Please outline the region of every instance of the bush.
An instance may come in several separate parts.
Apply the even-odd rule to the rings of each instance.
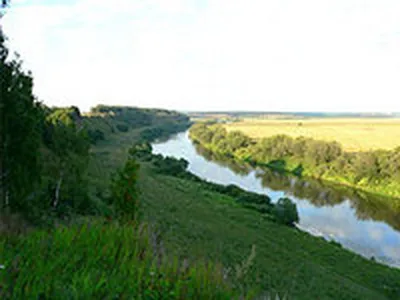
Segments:
[[[274,216],[276,217],[277,221],[283,224],[291,226],[294,226],[294,223],[298,222],[299,220],[296,204],[291,201],[290,199],[285,197],[286,198],[280,198],[276,204],[275,205],[273,211]]]
[[[124,124],[117,124],[116,127],[120,132],[128,132],[129,128],[130,127]]]
[[[131,147],[129,151],[129,153],[131,156],[143,161],[149,161],[153,159],[152,148],[151,144],[147,142],[142,142],[144,143],[138,143]]]
[[[156,156],[154,160],[154,165],[159,173],[161,173],[174,176],[184,175],[188,166],[188,162],[187,161],[183,159],[179,159],[179,160],[172,157],[158,157]]]
[[[98,141],[105,140],[105,137],[104,132],[98,129],[94,129],[96,130],[88,130],[88,134],[89,138],[91,144],[96,144]]]
[[[115,207],[117,212],[120,216],[125,217],[129,219],[134,219],[137,217],[138,207],[138,196],[136,184],[138,176],[139,164],[131,157],[126,163],[123,169],[117,172],[115,176],[112,180],[112,185],[111,189],[112,193],[112,198],[111,200]]]

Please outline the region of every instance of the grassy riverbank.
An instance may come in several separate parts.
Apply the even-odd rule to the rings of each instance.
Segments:
[[[258,212],[244,208],[230,197],[204,189],[203,184],[155,173],[149,163],[142,163],[138,182],[143,219],[155,225],[167,251],[183,259],[195,260],[208,260],[221,262],[225,269],[230,269],[230,277],[243,288],[254,287],[272,296],[279,294],[282,298],[287,294],[289,299],[396,299],[400,294],[400,271],[367,260],[336,245],[289,227],[280,225],[262,217]],[[94,146],[91,167],[91,182],[96,184],[97,190],[107,194],[103,183],[114,168],[120,166],[127,155],[126,151],[139,136],[138,131],[114,136],[112,140]]]
[[[379,150],[363,152],[350,152],[344,151],[338,142],[328,142],[302,137],[293,138],[286,135],[278,135],[261,139],[254,139],[244,134],[240,131],[234,131],[228,132],[223,126],[198,123],[190,128],[190,137],[203,147],[214,153],[225,155],[240,161],[269,167],[276,170],[344,185],[375,194],[384,196],[385,201],[395,210],[400,210],[400,187],[399,183],[400,169],[399,160],[400,146],[393,150]]]

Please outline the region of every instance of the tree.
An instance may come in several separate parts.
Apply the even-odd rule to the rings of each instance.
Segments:
[[[52,186],[53,193],[51,202],[53,207],[56,209],[63,197],[66,203],[62,203],[76,209],[88,204],[82,203],[87,200],[86,189],[85,172],[87,167],[89,151],[89,139],[86,132],[83,127],[79,110],[74,106],[69,108],[55,109],[46,117],[44,136],[44,144],[50,151],[46,156],[46,170],[48,174],[48,185]]]
[[[229,132],[226,138],[227,141],[230,145],[233,152],[241,148],[243,148],[248,147],[251,143],[251,139],[240,131],[231,131],[233,132]]]
[[[140,165],[136,161],[133,157],[130,157],[125,164],[124,168],[118,171],[112,181],[111,189],[112,193],[112,202],[114,205],[119,216],[127,218],[131,220],[137,217],[139,203],[138,200],[138,194],[136,185],[138,177],[138,173]]]
[[[356,183],[364,178],[368,181],[374,178],[379,178],[380,169],[379,166],[377,157],[375,153],[371,151],[367,152],[361,152],[357,154],[354,158],[352,162],[352,167],[354,175],[354,179]]]
[[[280,198],[277,203],[276,203],[273,211],[279,222],[280,222],[287,225],[294,226],[294,223],[299,221],[299,219],[296,204],[291,201],[290,199],[285,197],[286,198]]]
[[[41,128],[43,120],[43,115],[39,104],[35,99],[32,92],[33,84],[33,80],[30,73],[22,71],[22,63],[18,56],[9,60],[9,52],[4,43],[5,38],[0,28],[0,144],[0,207],[7,207],[13,210],[20,209],[28,204],[29,201],[36,197],[35,190],[35,186],[40,182],[39,149],[41,142]]]
[[[222,140],[226,138],[227,133],[226,129],[221,126],[218,125],[213,128],[214,132],[214,134],[212,140],[212,144],[217,144]]]

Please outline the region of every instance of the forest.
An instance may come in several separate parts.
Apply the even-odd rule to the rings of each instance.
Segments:
[[[268,166],[275,169],[291,172],[300,176],[310,176],[349,185],[394,197],[400,196],[400,187],[398,183],[400,179],[400,146],[393,150],[379,150],[359,152],[352,152],[344,151],[341,145],[337,142],[327,142],[303,137],[293,138],[286,135],[278,135],[266,138],[258,139],[251,138],[239,131],[228,132],[223,126],[212,124],[198,123],[190,128],[190,136],[193,140],[212,151],[250,163]],[[400,208],[400,202],[393,199],[392,203],[396,210]]]

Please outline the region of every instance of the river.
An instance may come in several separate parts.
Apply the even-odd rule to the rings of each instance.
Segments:
[[[400,268],[400,213],[393,212],[378,197],[341,186],[328,185],[316,180],[305,180],[273,172],[267,169],[253,168],[245,164],[240,164],[223,157],[217,157],[191,142],[187,131],[176,135],[165,141],[161,141],[153,144],[153,153],[185,159],[189,162],[189,171],[198,176],[209,181],[225,185],[234,184],[246,190],[259,193],[266,194],[275,202],[281,197],[286,196],[296,203],[300,219],[298,227],[303,230],[317,236],[321,236],[328,240],[339,242],[342,246],[368,258],[374,257],[377,261]]]

